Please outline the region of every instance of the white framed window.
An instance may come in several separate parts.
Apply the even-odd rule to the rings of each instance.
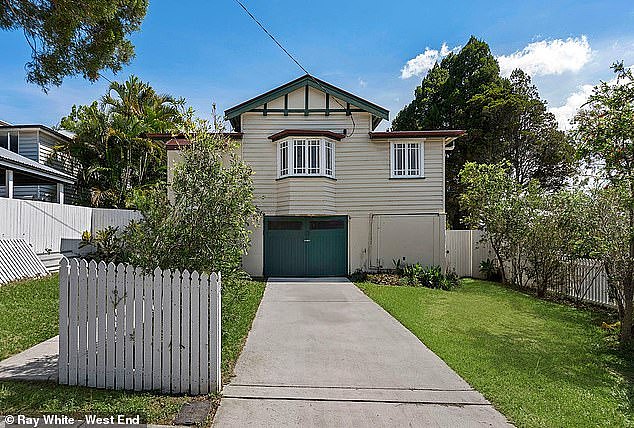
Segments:
[[[424,177],[424,142],[392,142],[390,145],[390,162],[391,178],[420,178]]]
[[[334,178],[335,170],[335,152],[334,143],[325,139],[290,139],[278,142],[278,178],[293,176],[324,176]]]

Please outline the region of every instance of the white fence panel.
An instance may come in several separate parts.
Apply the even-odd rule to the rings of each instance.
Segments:
[[[99,208],[92,208],[91,227],[90,231],[94,234],[96,231],[104,229],[109,226],[116,227],[123,229],[133,220],[139,220],[141,217],[141,213],[133,210],[107,209]]]
[[[93,386],[101,388],[135,390],[154,390],[179,394],[205,394],[219,391],[221,386],[220,359],[221,340],[220,319],[220,275],[212,275],[156,269],[152,274],[128,265],[98,264],[79,259],[68,260],[63,258],[60,267],[60,316],[59,382],[63,384]]]
[[[610,294],[605,270],[598,261],[586,259],[567,262],[567,272],[563,285],[555,285],[548,288],[551,291],[577,300],[612,307],[616,306]],[[446,244],[447,266],[455,270],[460,277],[484,278],[479,271],[479,265],[481,261],[488,259],[495,260],[495,255],[489,243],[481,240],[485,232],[478,230],[446,230]]]
[[[487,242],[482,242],[483,232],[479,230],[446,230],[446,246],[447,264],[449,268],[454,270],[461,277],[484,278],[479,270],[480,262],[484,260],[494,258],[490,246]]]
[[[132,220],[139,220],[142,216],[138,211],[128,210],[94,208],[45,202],[14,199],[0,198],[0,239],[22,239],[30,246],[44,264],[49,272],[53,272],[57,270],[61,256],[80,256],[86,252],[78,248],[84,231],[88,231],[92,233],[110,226],[123,228]]]

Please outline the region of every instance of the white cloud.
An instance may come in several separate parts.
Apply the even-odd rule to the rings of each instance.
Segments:
[[[562,106],[549,108],[549,111],[555,115],[560,129],[567,130],[573,126],[570,123],[580,107],[587,101],[593,90],[593,85],[585,84],[578,88],[578,90],[569,95]]]
[[[502,74],[509,76],[514,69],[519,68],[532,76],[547,75],[558,75],[568,71],[577,72],[590,61],[592,50],[586,36],[582,35],[581,37],[562,39],[544,40],[531,43],[521,50],[509,55],[502,55],[497,57]]]
[[[440,51],[427,47],[424,52],[409,60],[401,70],[401,79],[407,79],[416,76],[421,76],[427,73],[434,65],[438,61],[445,57],[450,53],[459,51],[461,47],[460,46],[449,49],[446,43],[443,43],[441,47]]]
[[[358,83],[361,88],[363,88],[367,87],[367,81],[366,81],[359,77],[358,79]]]
[[[584,105],[592,93],[595,86],[589,84],[580,85],[577,90],[568,96],[564,104],[558,107],[549,108],[549,111],[555,115],[560,129],[564,130],[568,130],[572,128],[571,121],[574,117],[579,109]],[[615,77],[605,82],[609,85],[622,85],[628,82],[623,80],[620,81]],[[626,68],[633,69],[634,65],[633,65]]]

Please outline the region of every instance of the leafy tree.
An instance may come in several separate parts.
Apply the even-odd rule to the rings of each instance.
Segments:
[[[153,87],[132,75],[125,83],[114,82],[110,85],[108,93],[88,106],[74,106],[69,116],[62,118],[61,127],[75,133],[76,137],[70,142],[65,142],[55,149],[59,152],[67,154],[72,160],[75,170],[79,172],[77,188],[90,189],[89,195],[78,195],[89,205],[103,207],[126,207],[134,190],[165,180],[166,156],[163,144],[144,136],[149,133],[177,131],[181,118],[181,108],[184,104],[184,100],[156,93]]]
[[[121,0],[111,1],[89,0],[38,1],[30,0],[3,0],[0,4],[0,29],[9,30],[22,30],[32,52],[32,59],[27,65],[27,80],[47,90],[51,85],[59,86],[66,76],[81,75],[91,81],[97,80],[102,70],[107,69],[117,72],[134,57],[134,46],[127,37],[133,32],[138,30],[145,16],[148,4],[148,0]]]
[[[465,220],[469,226],[483,230],[496,256],[503,282],[521,286],[525,285],[526,260],[525,253],[526,240],[531,224],[531,214],[539,195],[539,188],[534,180],[527,186],[522,186],[511,177],[509,164],[479,164],[468,161],[460,173],[459,177],[464,190],[460,197],[461,208],[467,213]],[[511,269],[510,276],[506,269],[509,264]]]
[[[627,344],[632,342],[633,328],[634,266],[634,76],[632,70],[625,68],[622,63],[613,66],[616,77],[616,83],[602,82],[596,86],[586,105],[579,111],[574,121],[576,127],[572,135],[578,145],[580,154],[596,174],[597,183],[605,186],[596,199],[598,208],[594,210],[595,222],[593,231],[590,235],[594,245],[595,256],[603,260],[609,277],[610,286],[617,299],[621,321],[621,343]]]
[[[451,53],[431,69],[415,92],[415,99],[398,114],[393,122],[393,130],[412,130],[454,128],[467,130],[467,134],[457,141],[455,149],[448,154],[446,165],[446,207],[449,224],[455,228],[464,223],[465,212],[460,209],[459,198],[463,190],[459,177],[459,172],[467,162],[494,164],[503,161],[508,161],[515,177],[523,185],[536,178],[547,190],[560,188],[573,169],[574,152],[563,133],[557,130],[557,125],[553,115],[547,112],[546,103],[539,96],[529,77],[520,70],[516,70],[509,79],[501,78],[498,63],[486,43],[472,37],[459,53]]]
[[[152,268],[158,266],[162,268],[194,269],[200,272],[220,271],[226,276],[234,275],[239,270],[242,255],[248,250],[250,233],[247,225],[252,224],[258,211],[253,202],[252,170],[240,160],[236,150],[236,143],[224,136],[206,121],[188,119],[185,124],[186,134],[192,145],[182,152],[182,160],[176,164],[169,201],[164,187],[156,187],[153,192],[143,194],[143,200],[138,203],[144,216],[142,221],[133,224],[123,233],[129,260],[132,264]]]

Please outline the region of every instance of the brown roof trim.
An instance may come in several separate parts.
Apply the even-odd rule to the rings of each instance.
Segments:
[[[467,132],[463,130],[426,130],[422,131],[397,131],[375,132],[370,132],[370,139],[387,139],[410,138],[440,137],[458,137],[463,135]]]
[[[171,139],[165,143],[165,146],[166,150],[180,150],[182,147],[186,147],[191,145],[191,141],[183,138],[173,138]]]
[[[170,140],[174,139],[181,140],[185,140],[186,136],[182,133],[178,134],[164,133],[144,133],[143,136],[150,139],[157,140]],[[233,139],[241,139],[244,133],[238,132],[223,132],[219,135]]]
[[[316,136],[327,137],[339,141],[347,136],[341,133],[338,133],[326,130],[318,130],[296,129],[286,129],[272,135],[268,137],[270,140],[274,141],[291,136],[303,137],[307,137]]]

